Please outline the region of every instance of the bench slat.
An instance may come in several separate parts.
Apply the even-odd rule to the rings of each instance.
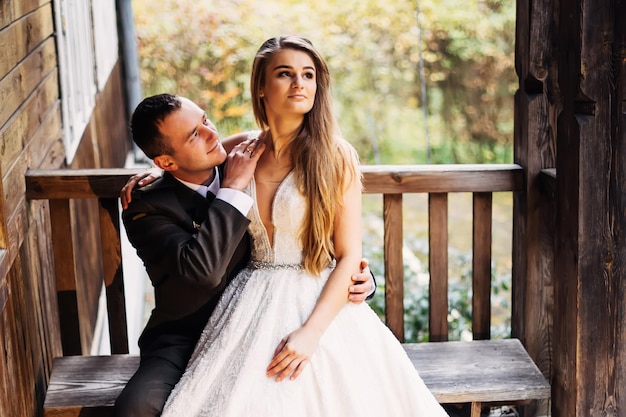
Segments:
[[[117,397],[127,382],[139,366],[139,355],[111,355],[109,356],[70,356],[55,358],[51,377],[44,405],[44,415],[48,417],[75,416],[105,416],[112,415],[112,408]]]
[[[494,403],[513,404],[521,401],[550,398],[550,386],[517,339],[485,340],[467,342],[435,342],[403,345],[424,381],[440,403]],[[45,417],[102,417],[112,415],[112,406],[127,381],[138,367],[139,359],[138,355],[113,355],[109,356],[72,356],[56,358],[44,406]]]
[[[477,340],[469,342],[438,342],[411,344],[404,344],[405,349],[425,383],[440,403],[493,402],[511,403],[527,400],[550,398],[550,385],[529,356],[518,339],[505,339],[501,340]]]

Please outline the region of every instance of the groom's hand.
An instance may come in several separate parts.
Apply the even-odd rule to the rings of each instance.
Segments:
[[[375,289],[375,282],[368,265],[368,260],[364,258],[361,261],[360,268],[361,266],[361,273],[355,274],[351,278],[353,283],[349,288],[349,300],[354,303],[361,303],[374,293]]]

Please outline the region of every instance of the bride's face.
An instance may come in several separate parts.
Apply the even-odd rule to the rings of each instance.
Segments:
[[[313,61],[307,53],[293,49],[285,49],[276,53],[269,59],[263,87],[259,93],[263,99],[268,120],[277,117],[295,116],[302,117],[312,109],[317,89],[316,69]]]

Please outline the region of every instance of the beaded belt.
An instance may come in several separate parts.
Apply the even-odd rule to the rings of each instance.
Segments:
[[[258,261],[250,261],[247,266],[248,268],[253,269],[275,270],[279,270],[288,269],[299,271],[303,270],[303,265],[299,264],[280,264],[268,262]]]

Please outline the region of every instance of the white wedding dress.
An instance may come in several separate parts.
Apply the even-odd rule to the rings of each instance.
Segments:
[[[436,417],[447,415],[424,384],[398,341],[367,304],[346,304],[322,336],[316,351],[301,375],[295,380],[286,379],[280,382],[266,376],[265,371],[280,340],[301,325],[311,312],[330,272],[326,269],[320,277],[309,276],[299,267],[301,260],[300,246],[297,236],[305,209],[303,197],[298,193],[292,171],[277,190],[273,206],[274,246],[270,246],[266,231],[260,219],[256,205],[251,209],[252,263],[235,277],[224,293],[208,323],[183,376],[169,397],[162,417],[196,416],[229,417],[399,417],[407,416]],[[247,192],[256,200],[255,185],[252,180]]]

